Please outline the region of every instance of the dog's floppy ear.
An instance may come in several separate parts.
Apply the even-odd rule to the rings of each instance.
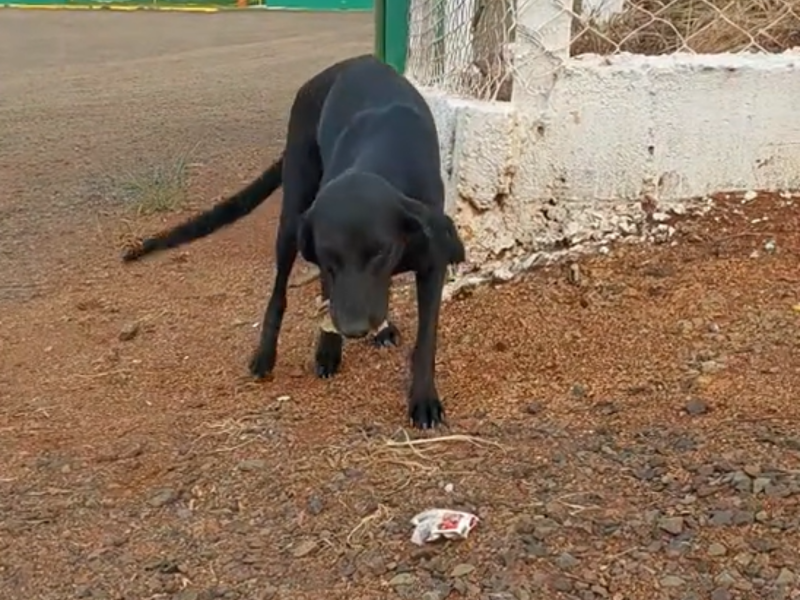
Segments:
[[[298,249],[304,260],[310,263],[318,264],[315,248],[313,235],[309,223],[308,211],[300,216],[297,229],[297,234]]]
[[[465,249],[452,219],[446,214],[431,210],[424,204],[414,199],[403,196],[401,202],[403,214],[402,220],[404,231],[412,236],[421,235],[425,237],[428,243],[443,256],[448,264],[455,264],[465,261]]]

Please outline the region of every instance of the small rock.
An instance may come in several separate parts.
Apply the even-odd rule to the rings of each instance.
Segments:
[[[578,398],[582,398],[586,396],[587,391],[585,386],[581,384],[574,384],[571,389],[571,393],[573,397]]]
[[[261,596],[260,600],[272,600],[276,598],[281,591],[278,587],[268,583],[261,585]]]
[[[452,569],[451,573],[451,577],[458,578],[466,576],[475,571],[475,567],[473,565],[466,563],[462,563],[457,565]]]
[[[744,194],[743,199],[745,202],[749,202],[755,200],[757,197],[757,192],[752,190],[749,190]]]
[[[761,473],[761,468],[757,465],[750,464],[743,467],[743,471],[749,476],[754,478],[758,477]]]
[[[775,498],[785,498],[791,495],[792,491],[787,487],[783,485],[774,485],[771,483],[766,486],[765,493],[768,497]]]
[[[696,490],[696,495],[700,498],[705,498],[714,494],[718,491],[718,488],[708,485],[700,485]]]
[[[566,577],[560,576],[556,576],[552,581],[553,588],[557,591],[564,592],[568,592],[572,591],[573,587],[573,581]]]
[[[727,554],[727,548],[723,545],[719,543],[713,543],[709,545],[708,552],[709,556],[717,557],[723,556]]]
[[[543,408],[541,403],[537,401],[533,401],[525,406],[524,410],[527,414],[532,415],[536,415],[542,412]]]
[[[556,560],[558,567],[562,569],[567,570],[574,568],[579,565],[579,560],[569,553],[565,552],[560,555]]]
[[[741,471],[735,471],[732,475],[731,482],[735,488],[741,492],[746,492],[750,491],[752,487],[752,483],[750,478],[745,472]]]
[[[686,412],[691,415],[696,416],[708,413],[709,407],[707,402],[699,398],[693,398],[686,403],[685,408]]]
[[[726,526],[731,524],[733,520],[733,512],[726,510],[720,510],[718,511],[714,511],[710,519],[710,523],[715,526]]]
[[[119,548],[127,544],[130,538],[126,535],[115,535],[110,537],[106,539],[106,544],[110,546]]]
[[[758,494],[764,492],[770,484],[771,480],[765,477],[758,477],[753,480],[752,486],[753,494]]]
[[[251,471],[255,471],[264,470],[266,467],[266,461],[259,459],[249,459],[241,461],[238,465],[238,469],[246,472]]]
[[[681,577],[669,575],[660,579],[659,583],[662,587],[667,588],[674,588],[681,587],[685,585],[685,581]]]
[[[372,574],[380,577],[384,575],[388,570],[386,563],[381,555],[375,551],[368,551],[360,556],[360,560],[361,564],[365,570]]]
[[[732,594],[728,589],[721,587],[714,589],[711,595],[711,600],[732,600]]]
[[[318,495],[314,494],[315,495],[310,496],[307,503],[308,510],[310,514],[315,515],[319,515],[323,511],[324,507],[323,501],[321,499]]]
[[[663,543],[659,540],[654,540],[645,548],[646,552],[651,554],[655,554],[659,552],[663,549]]]
[[[119,339],[122,341],[129,341],[135,338],[139,332],[140,326],[138,322],[132,322],[124,325],[121,329],[119,333]]]
[[[774,583],[779,586],[786,586],[794,584],[796,579],[796,576],[794,572],[787,568],[782,568]]]
[[[305,540],[300,542],[295,546],[292,549],[291,553],[294,558],[301,558],[309,555],[316,549],[318,545],[315,540]]]
[[[755,520],[755,516],[753,512],[740,510],[735,512],[732,519],[733,524],[738,526],[751,525]]]
[[[677,516],[675,517],[665,517],[659,520],[658,525],[660,529],[672,535],[678,535],[683,532],[684,524],[683,517]]]
[[[514,526],[516,533],[520,535],[528,535],[534,532],[536,525],[536,521],[527,515],[521,515],[517,520]]]
[[[715,583],[719,586],[725,587],[725,588],[733,586],[736,582],[735,578],[732,574],[727,571],[723,571],[715,577]]]
[[[396,587],[408,585],[413,585],[415,578],[413,574],[409,573],[399,573],[392,578],[389,582],[390,586]]]
[[[163,507],[177,500],[178,494],[174,489],[167,488],[158,491],[152,496],[148,502],[149,505],[155,508]]]
[[[580,267],[576,262],[569,265],[567,276],[569,283],[575,286],[581,286],[582,276]]]
[[[714,360],[707,360],[700,363],[699,368],[701,373],[708,374],[713,374],[723,370],[725,366],[722,362]]]
[[[534,541],[530,542],[525,544],[525,549],[528,555],[532,557],[542,558],[549,555],[549,551],[544,544]]]
[[[544,540],[559,529],[559,524],[553,520],[545,518],[538,522],[534,528],[533,535],[539,540]]]
[[[668,557],[672,558],[676,558],[688,552],[691,548],[691,543],[685,540],[681,539],[682,536],[670,540],[665,550]]]
[[[638,478],[645,481],[649,481],[655,479],[658,475],[658,470],[651,467],[642,467],[634,470],[634,475]]]
[[[741,552],[734,557],[734,561],[740,566],[745,567],[750,564],[753,560],[753,555],[747,552]]]

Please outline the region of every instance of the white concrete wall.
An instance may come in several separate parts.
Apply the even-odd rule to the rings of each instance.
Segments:
[[[527,104],[516,95],[512,103],[485,103],[452,98],[432,90],[424,90],[438,122],[448,187],[448,207],[464,237],[473,268],[504,277],[552,254],[553,249],[628,235],[641,235],[645,216],[641,201],[657,204],[656,221],[662,212],[687,210],[708,194],[719,191],[800,189],[800,50],[777,55],[587,56],[565,60],[544,93]]]

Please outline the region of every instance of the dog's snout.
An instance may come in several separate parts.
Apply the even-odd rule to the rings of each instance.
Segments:
[[[371,330],[370,324],[366,321],[358,321],[356,322],[352,322],[340,325],[339,330],[342,335],[348,338],[358,339],[366,337]]]

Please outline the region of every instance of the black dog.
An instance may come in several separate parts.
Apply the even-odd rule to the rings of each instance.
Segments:
[[[340,367],[343,338],[361,338],[379,327],[378,344],[395,343],[397,331],[387,320],[390,284],[393,274],[415,271],[418,312],[417,340],[412,355],[412,380],[408,403],[409,417],[417,427],[430,428],[444,421],[444,411],[435,386],[435,357],[441,296],[448,266],[465,260],[465,250],[451,219],[444,212],[444,186],[441,178],[438,138],[432,114],[423,97],[406,79],[371,55],[363,55],[334,64],[310,79],[298,90],[290,112],[286,145],[281,157],[244,190],[185,223],[148,239],[124,255],[125,262],[198,239],[248,214],[283,183],[284,197],[276,245],[277,273],[262,325],[260,343],[250,363],[251,374],[261,379],[275,366],[277,342],[286,305],[287,282],[299,249],[306,260],[319,266],[323,298],[330,303],[328,325],[320,329],[316,352],[316,371],[321,378],[333,375]]]

